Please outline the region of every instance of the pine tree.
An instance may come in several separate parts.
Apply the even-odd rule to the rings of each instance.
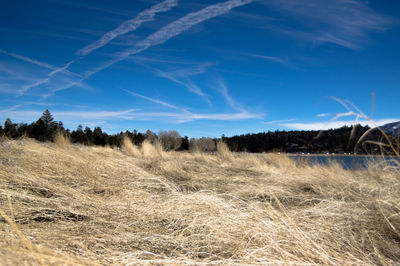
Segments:
[[[13,123],[12,122],[10,118],[7,118],[4,124],[4,131],[5,135],[9,137],[10,138],[16,138],[18,134],[17,131],[17,124]]]
[[[44,124],[47,128],[50,128],[52,125],[54,119],[53,118],[49,110],[47,108],[43,113],[41,117],[40,116],[40,120],[42,120]]]
[[[84,131],[83,133],[83,129],[82,125],[78,125],[77,129],[71,133],[71,138],[73,143],[85,143],[86,137]]]
[[[54,136],[57,131],[62,129],[62,123],[55,122],[49,110],[47,108],[43,113],[42,115],[36,122],[32,129],[32,137],[40,141],[52,141]]]

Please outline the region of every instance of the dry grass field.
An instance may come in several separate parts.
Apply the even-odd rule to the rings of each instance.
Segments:
[[[162,152],[159,147],[146,143],[139,148],[126,141],[123,149],[76,146],[61,138],[57,143],[39,143],[28,139],[16,140],[2,140],[0,144],[0,265],[46,265],[173,264],[308,264],[360,264],[383,265],[400,263],[400,171],[381,166],[372,166],[366,171],[348,171],[335,164],[325,167],[296,163],[283,155],[268,154],[257,156],[245,154],[233,155],[222,145],[216,155],[196,153]]]

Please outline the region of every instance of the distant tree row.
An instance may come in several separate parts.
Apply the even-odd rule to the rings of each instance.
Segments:
[[[116,134],[110,135],[105,132],[104,133],[100,127],[95,127],[93,130],[88,127],[83,128],[80,124],[76,130],[71,131],[63,127],[63,123],[55,121],[49,110],[45,110],[40,118],[36,121],[30,124],[22,123],[13,123],[8,117],[5,121],[3,128],[0,124],[0,136],[7,137],[13,139],[24,137],[30,137],[42,142],[49,141],[54,141],[56,133],[60,132],[69,138],[72,143],[77,143],[86,145],[115,146],[120,148],[126,135],[133,143],[140,146],[145,139],[151,142],[159,141],[165,150],[189,150],[189,140],[187,136],[182,138],[178,132],[173,130],[169,131],[160,131],[158,135],[148,129],[144,134],[136,131],[137,130],[121,132]]]
[[[372,130],[366,134],[368,135],[361,144],[357,145],[358,141],[371,127],[358,125],[350,126],[346,126],[336,129],[332,129],[321,131],[283,131],[267,132],[229,137],[222,137],[222,141],[226,142],[232,151],[243,152],[245,151],[254,153],[265,152],[302,153],[353,153],[355,152],[360,154],[371,153],[375,154],[380,152],[380,146],[368,144],[372,140],[379,142],[385,143],[386,141],[379,130]]]
[[[5,136],[11,138],[19,138],[23,136],[27,136],[36,139],[40,141],[52,141],[54,136],[57,131],[64,131],[62,122],[56,122],[48,110],[45,110],[42,115],[37,121],[30,124],[22,123],[18,124],[14,123],[9,118],[5,119],[4,128],[0,127],[0,135]]]
[[[129,137],[134,144],[139,145],[146,139],[152,143],[159,141],[165,150],[170,151],[174,150],[179,151],[189,150],[193,151],[212,152],[216,150],[216,144],[219,139],[203,138],[196,139],[192,138],[189,140],[187,136],[183,137],[176,131],[160,131],[158,135],[149,130],[144,133],[137,132],[137,130],[121,132],[117,134],[110,135],[105,132],[98,126],[93,129],[79,125],[76,130],[71,131],[63,127],[63,123],[54,120],[49,110],[45,110],[40,118],[36,121],[30,124],[22,123],[17,124],[12,122],[9,118],[4,122],[4,127],[0,126],[0,136],[3,136],[14,139],[26,136],[43,142],[48,141],[53,141],[57,132],[60,132],[69,137],[72,143],[78,143],[86,145],[90,145],[113,146],[120,147],[125,136]],[[354,152],[356,144],[362,135],[370,129],[368,126],[355,125],[351,127],[346,126],[338,129],[333,129],[322,131],[283,131],[267,132],[229,137],[222,136],[221,140],[227,144],[231,151],[240,152],[250,152],[254,153],[265,152],[304,153],[350,153]],[[368,145],[367,141],[361,148],[356,151],[359,153],[379,153],[379,147],[376,145]],[[384,141],[382,134],[377,130],[372,130],[365,140]]]

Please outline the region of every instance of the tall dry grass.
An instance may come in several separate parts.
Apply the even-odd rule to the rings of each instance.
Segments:
[[[162,146],[160,142],[156,141],[153,143],[152,143],[147,140],[146,140],[142,143],[141,148],[141,150],[144,157],[147,158],[157,158],[161,157],[163,153]]]
[[[139,148],[135,145],[134,145],[129,137],[125,136],[123,139],[122,144],[122,150],[129,155],[137,157],[140,157],[142,154]]]
[[[217,144],[217,154],[219,158],[223,161],[231,161],[233,160],[233,156],[228,147],[227,144],[221,141],[220,140]]]
[[[147,142],[139,148],[125,142],[122,150],[99,147],[71,146],[62,149],[58,144],[40,143],[27,139],[17,141],[8,140],[0,143],[0,254],[0,261],[4,264],[193,264],[327,264],[331,265],[356,264],[396,264],[400,259],[400,175],[398,170],[372,167],[367,171],[348,171],[335,164],[326,167],[295,163],[286,156],[269,154],[257,155],[242,154],[234,156],[220,144],[217,155],[194,153],[164,152]]]
[[[63,132],[58,131],[55,135],[54,137],[54,141],[58,146],[62,148],[66,148],[70,147],[71,142],[69,137],[62,133]]]

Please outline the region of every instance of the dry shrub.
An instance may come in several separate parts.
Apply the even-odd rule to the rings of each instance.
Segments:
[[[122,147],[123,151],[129,155],[136,157],[141,157],[142,155],[138,147],[132,143],[131,139],[127,136],[124,136],[122,144]]]
[[[208,138],[202,137],[204,138],[194,139],[190,139],[189,144],[189,150],[193,152],[213,152],[216,150],[216,146],[214,140],[210,138]]]

